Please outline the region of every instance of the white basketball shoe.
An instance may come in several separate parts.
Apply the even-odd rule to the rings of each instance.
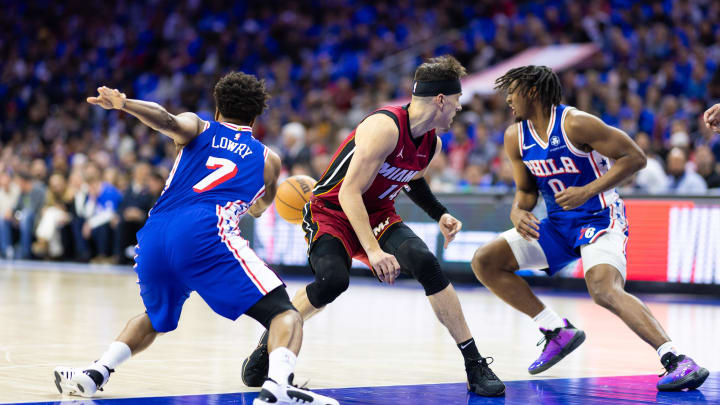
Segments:
[[[258,397],[253,401],[253,405],[259,405],[274,404],[279,405],[290,404],[295,405],[299,404],[318,405],[340,405],[337,400],[315,393],[305,388],[302,388],[292,385],[293,374],[290,374],[288,384],[278,384],[273,380],[268,378],[264,383]]]
[[[96,363],[85,369],[81,368],[59,367],[54,369],[55,385],[60,393],[66,395],[76,395],[86,397],[91,397],[98,391],[102,391],[102,387],[106,384],[109,379],[109,374],[115,371]]]

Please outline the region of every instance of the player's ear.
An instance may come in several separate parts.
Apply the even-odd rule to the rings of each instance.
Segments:
[[[216,107],[214,115],[214,119],[215,121],[219,121],[220,116],[219,111],[220,110]]]
[[[536,98],[537,94],[537,89],[534,85],[533,88],[532,86],[528,92],[528,97],[532,100],[534,100]]]
[[[439,108],[442,110],[446,102],[444,94],[440,93],[435,97],[435,101]]]

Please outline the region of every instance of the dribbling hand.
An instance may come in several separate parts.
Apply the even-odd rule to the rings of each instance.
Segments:
[[[517,208],[513,208],[510,215],[510,218],[520,236],[529,241],[533,239],[539,239],[539,225],[540,221],[529,211],[524,210]]]
[[[110,89],[104,86],[97,88],[99,96],[95,97],[88,97],[86,102],[96,105],[98,105],[105,109],[120,109],[124,107],[126,102],[127,98],[125,94],[116,89]]]
[[[389,284],[393,284],[400,271],[400,266],[395,257],[379,249],[371,252],[367,252],[368,260],[372,268],[381,282],[385,282]]]

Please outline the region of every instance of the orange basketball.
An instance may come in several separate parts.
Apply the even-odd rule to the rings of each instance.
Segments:
[[[275,199],[275,207],[279,215],[285,220],[293,224],[300,224],[304,218],[302,212],[304,206],[309,200],[312,194],[312,190],[316,184],[316,180],[308,176],[302,175],[295,175],[288,178],[279,185]]]

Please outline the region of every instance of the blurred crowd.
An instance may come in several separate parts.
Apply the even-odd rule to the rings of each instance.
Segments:
[[[578,67],[560,73],[566,103],[591,113],[630,134],[650,157],[647,167],[622,186],[623,192],[701,194],[720,187],[720,135],[708,131],[700,122],[702,111],[720,99],[720,2],[710,0],[596,1],[547,0],[542,2],[415,0],[357,2],[350,0],[263,1],[121,0],[115,2],[39,1],[4,3],[0,24],[0,257],[47,257],[122,263],[133,257],[134,234],[162,189],[176,152],[171,142],[123,113],[92,107],[83,100],[102,85],[120,89],[130,97],[156,101],[172,112],[195,111],[207,120],[213,117],[212,85],[227,70],[241,70],[264,78],[272,95],[269,110],[254,124],[254,134],[281,154],[287,173],[320,177],[337,145],[369,112],[391,99],[408,96],[413,70],[424,58],[449,52],[458,58],[472,74],[533,46],[586,42],[596,43],[601,51]],[[429,173],[433,190],[449,192],[511,191],[513,187],[511,168],[503,154],[502,135],[512,118],[502,95],[472,98],[443,139],[443,152],[433,160]],[[400,63],[388,65],[388,56],[403,55]]]

